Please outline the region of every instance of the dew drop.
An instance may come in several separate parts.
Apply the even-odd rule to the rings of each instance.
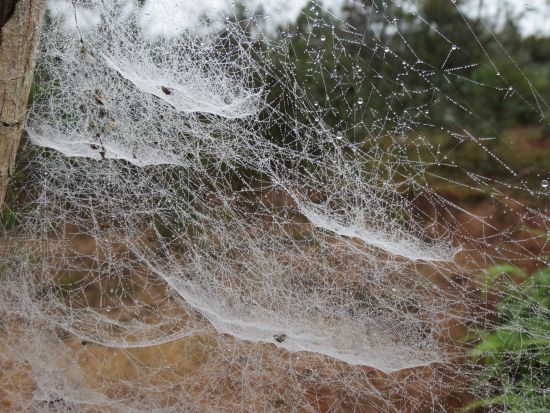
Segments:
[[[547,189],[549,186],[550,185],[548,180],[545,179],[541,181],[541,186],[542,188]]]
[[[359,105],[362,105],[364,101],[363,98],[359,98],[357,102]]]

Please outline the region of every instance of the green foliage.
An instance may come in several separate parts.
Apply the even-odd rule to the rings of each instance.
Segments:
[[[7,231],[8,231],[12,228],[13,228],[17,221],[17,217],[15,213],[12,209],[7,206],[4,206],[1,211],[0,218],[0,230]]]
[[[479,343],[472,349],[472,357],[483,362],[482,373],[473,390],[484,397],[470,405],[468,409],[479,407],[497,406],[509,412],[547,412],[550,405],[550,267],[541,270],[528,278],[524,271],[512,265],[500,265],[489,269],[487,276],[487,287],[497,285],[503,296],[497,307],[498,320],[495,329],[479,332]]]
[[[491,28],[486,22],[464,14],[448,0],[424,0],[417,2],[419,13],[415,14],[390,2],[375,1],[345,3],[342,21],[335,20],[320,8],[308,4],[296,22],[279,32],[290,42],[285,56],[258,54],[264,59],[270,59],[271,77],[286,78],[307,93],[318,109],[307,115],[295,110],[296,97],[280,87],[280,82],[270,81],[268,101],[282,113],[287,113],[305,124],[316,123],[318,114],[326,126],[334,131],[342,131],[347,141],[364,142],[368,137],[403,136],[415,153],[414,136],[419,133],[436,146],[441,144],[441,150],[455,167],[438,166],[438,174],[458,182],[468,181],[459,171],[464,170],[498,179],[509,174],[499,159],[520,175],[544,176],[549,169],[549,150],[550,124],[545,117],[550,112],[539,102],[550,94],[550,38],[537,36],[526,37],[521,34],[513,13],[509,13],[505,24]],[[275,123],[269,134],[274,141],[293,140],[295,133]],[[293,63],[291,80],[284,66],[290,59]],[[421,161],[433,161],[428,153],[420,153]],[[535,127],[539,136],[536,140],[527,136]],[[468,136],[485,140],[482,146]],[[432,125],[445,125],[444,132]],[[464,136],[463,140],[457,139],[453,133]]]

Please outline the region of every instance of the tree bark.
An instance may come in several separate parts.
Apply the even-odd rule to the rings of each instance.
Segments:
[[[45,6],[45,0],[0,0],[0,145],[0,208],[3,204],[7,186],[14,170],[15,159],[21,136],[24,127],[27,102],[32,83],[40,29],[42,24]]]

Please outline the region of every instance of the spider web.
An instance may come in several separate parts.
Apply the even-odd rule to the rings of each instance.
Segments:
[[[143,10],[134,2],[89,2],[72,4],[68,16],[52,16],[43,31],[37,73],[37,88],[27,124],[28,143],[23,150],[25,177],[11,206],[19,218],[2,240],[2,348],[12,370],[29,376],[28,402],[24,385],[13,393],[32,411],[360,411],[453,411],[476,377],[475,363],[469,358],[468,331],[494,324],[494,307],[487,302],[482,275],[488,266],[502,262],[543,264],[548,217],[528,201],[549,196],[544,184],[534,189],[490,149],[495,136],[482,136],[456,120],[456,113],[497,133],[457,85],[461,83],[512,99],[542,118],[549,105],[534,87],[527,96],[500,74],[498,84],[487,84],[462,74],[480,63],[496,73],[500,70],[473,29],[471,33],[485,61],[474,61],[408,2],[348,2],[340,15],[313,2],[299,14],[303,25],[285,30],[269,24],[274,17],[231,5],[234,14],[204,17],[191,28],[156,37],[143,24]],[[442,63],[420,55],[400,30],[400,16],[408,14],[450,51]],[[460,188],[490,199],[493,214],[506,213],[511,224],[502,230],[491,214],[480,213],[440,194],[439,186]],[[469,148],[500,167],[506,179],[485,175],[452,156],[462,148]],[[531,82],[509,54],[518,82]],[[366,17],[367,27],[353,25],[353,12]],[[453,143],[441,146],[430,137],[437,133]],[[544,235],[521,231],[536,225]],[[433,79],[443,77],[447,88]],[[452,24],[468,25],[467,19]]]

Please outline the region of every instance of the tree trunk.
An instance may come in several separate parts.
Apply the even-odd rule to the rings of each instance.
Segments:
[[[0,0],[0,208],[3,203],[9,179],[13,173],[16,153],[24,126],[27,101],[32,83],[40,28],[42,23],[45,6],[45,0]]]

